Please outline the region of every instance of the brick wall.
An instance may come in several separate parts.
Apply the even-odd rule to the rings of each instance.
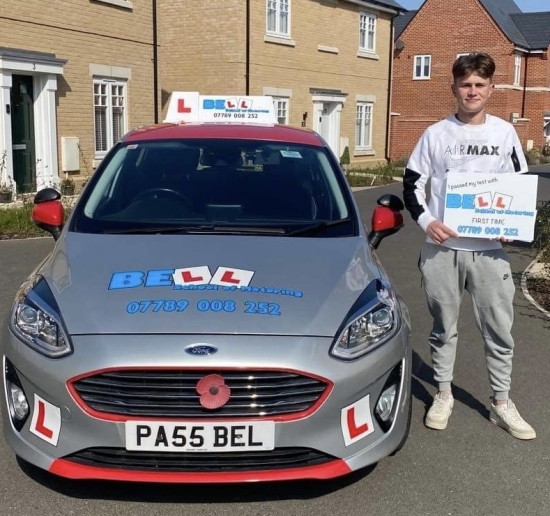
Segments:
[[[128,82],[127,115],[129,128],[153,122],[152,18],[150,0],[132,0],[133,9],[129,10],[99,1],[64,0],[62,11],[58,2],[42,0],[28,0],[24,2],[5,2],[0,12],[1,46],[19,49],[52,53],[58,58],[67,60],[63,76],[58,76],[57,106],[58,148],[60,153],[62,136],[79,137],[82,150],[80,176],[87,175],[86,164],[91,167],[94,157],[94,133],[93,81],[88,65],[95,64],[128,68],[132,71]]]
[[[452,78],[452,65],[457,55],[478,50],[488,52],[495,60],[497,68],[494,80],[496,89],[488,104],[488,112],[509,121],[512,113],[518,113],[531,121],[522,123],[521,131],[523,146],[530,138],[538,147],[543,144],[542,123],[544,106],[549,107],[550,95],[548,91],[550,67],[547,60],[534,55],[528,59],[527,78],[528,89],[524,96],[523,86],[513,86],[515,61],[515,46],[507,39],[477,0],[427,0],[400,37],[405,44],[403,51],[395,51],[393,88],[392,92],[391,159],[395,160],[409,156],[419,136],[428,125],[445,117],[456,109],[456,103],[450,89]],[[430,80],[413,80],[414,55],[432,55],[432,67]],[[525,73],[525,59],[523,59],[522,81]],[[536,87],[537,91],[529,90]]]
[[[392,41],[390,15],[378,12],[376,49],[377,59],[358,58],[359,30],[359,7],[347,2],[328,0],[304,0],[292,2],[291,31],[292,46],[265,41],[266,29],[266,7],[264,1],[251,0],[250,79],[250,95],[261,95],[266,87],[293,91],[290,100],[290,125],[301,125],[303,113],[308,113],[307,127],[313,127],[311,87],[338,90],[347,94],[341,121],[341,136],[349,138],[353,163],[373,163],[385,160],[390,45]],[[161,29],[161,85],[164,95],[164,111],[167,106],[168,93],[175,90],[199,91],[205,94],[219,93],[224,94],[245,93],[246,51],[246,33],[245,2],[241,0],[213,0],[205,4],[197,2],[187,7],[185,18],[181,14],[178,0],[161,0],[162,9],[159,20]],[[376,97],[373,116],[373,156],[353,156],[357,93]],[[337,49],[337,53],[319,51],[319,46]]]

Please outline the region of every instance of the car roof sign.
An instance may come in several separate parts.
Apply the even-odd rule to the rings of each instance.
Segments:
[[[172,92],[165,123],[208,122],[224,123],[267,124],[273,125],[277,123],[272,96],[223,95],[201,95],[197,92]]]

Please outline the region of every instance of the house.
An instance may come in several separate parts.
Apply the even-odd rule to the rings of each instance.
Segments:
[[[152,9],[150,0],[66,0],[62,3],[43,0],[28,0],[24,2],[3,2],[0,16],[0,183],[16,184],[17,193],[36,191],[49,185],[57,185],[66,177],[83,178],[90,174],[112,144],[131,127],[154,122],[153,99],[154,72],[152,36]]]
[[[385,162],[388,148],[389,97],[393,47],[393,19],[404,9],[394,0],[226,0],[210,2],[189,2],[183,15],[180,2],[161,2],[159,12],[159,62],[162,110],[165,114],[170,93],[174,91],[197,91],[203,94],[231,94],[272,95],[279,123],[312,128],[321,133],[338,158],[349,147],[351,162],[356,165]]]
[[[535,148],[541,149],[550,138],[550,63],[548,56],[550,41],[550,12],[522,13],[513,0],[426,0],[418,11],[406,12],[395,21],[394,74],[392,93],[391,134],[390,158],[395,161],[409,156],[422,132],[430,125],[451,113],[457,107],[450,89],[452,78],[451,70],[454,60],[462,54],[478,51],[488,52],[495,60],[497,68],[494,79],[495,89],[488,106],[491,113],[513,123],[525,149]]]
[[[207,2],[187,2],[168,0],[64,0],[62,12],[56,2],[29,0],[22,2],[7,2],[0,12],[0,184],[11,184],[17,193],[33,192],[69,178],[81,182],[91,174],[122,134],[135,127],[159,122],[165,113],[170,92],[178,90],[197,91],[201,93],[272,95],[279,122],[317,129],[324,137],[339,158],[348,146],[353,163],[385,162],[388,153],[389,101],[393,46],[393,20],[403,9],[393,0],[214,0]]]

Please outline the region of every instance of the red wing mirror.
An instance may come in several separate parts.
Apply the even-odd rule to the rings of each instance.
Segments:
[[[373,211],[371,223],[371,231],[368,236],[369,242],[374,249],[378,248],[382,239],[395,233],[404,226],[403,216],[401,211],[404,207],[402,201],[397,196],[390,194],[386,194],[378,199],[378,205]]]
[[[59,237],[64,224],[64,210],[63,206],[59,200],[50,200],[41,202],[33,207],[32,214],[32,220],[37,226],[52,234],[52,235],[56,241]]]

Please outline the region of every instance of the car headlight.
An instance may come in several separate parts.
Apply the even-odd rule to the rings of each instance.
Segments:
[[[356,359],[372,351],[381,345],[394,335],[398,327],[399,315],[397,298],[388,282],[377,279],[370,283],[353,307],[337,335],[331,349],[331,355],[337,358],[348,360]]]
[[[42,354],[51,358],[59,358],[72,353],[72,346],[66,332],[56,303],[52,293],[44,278],[38,275],[26,281],[19,290],[13,307],[10,326],[15,335],[30,347]]]

